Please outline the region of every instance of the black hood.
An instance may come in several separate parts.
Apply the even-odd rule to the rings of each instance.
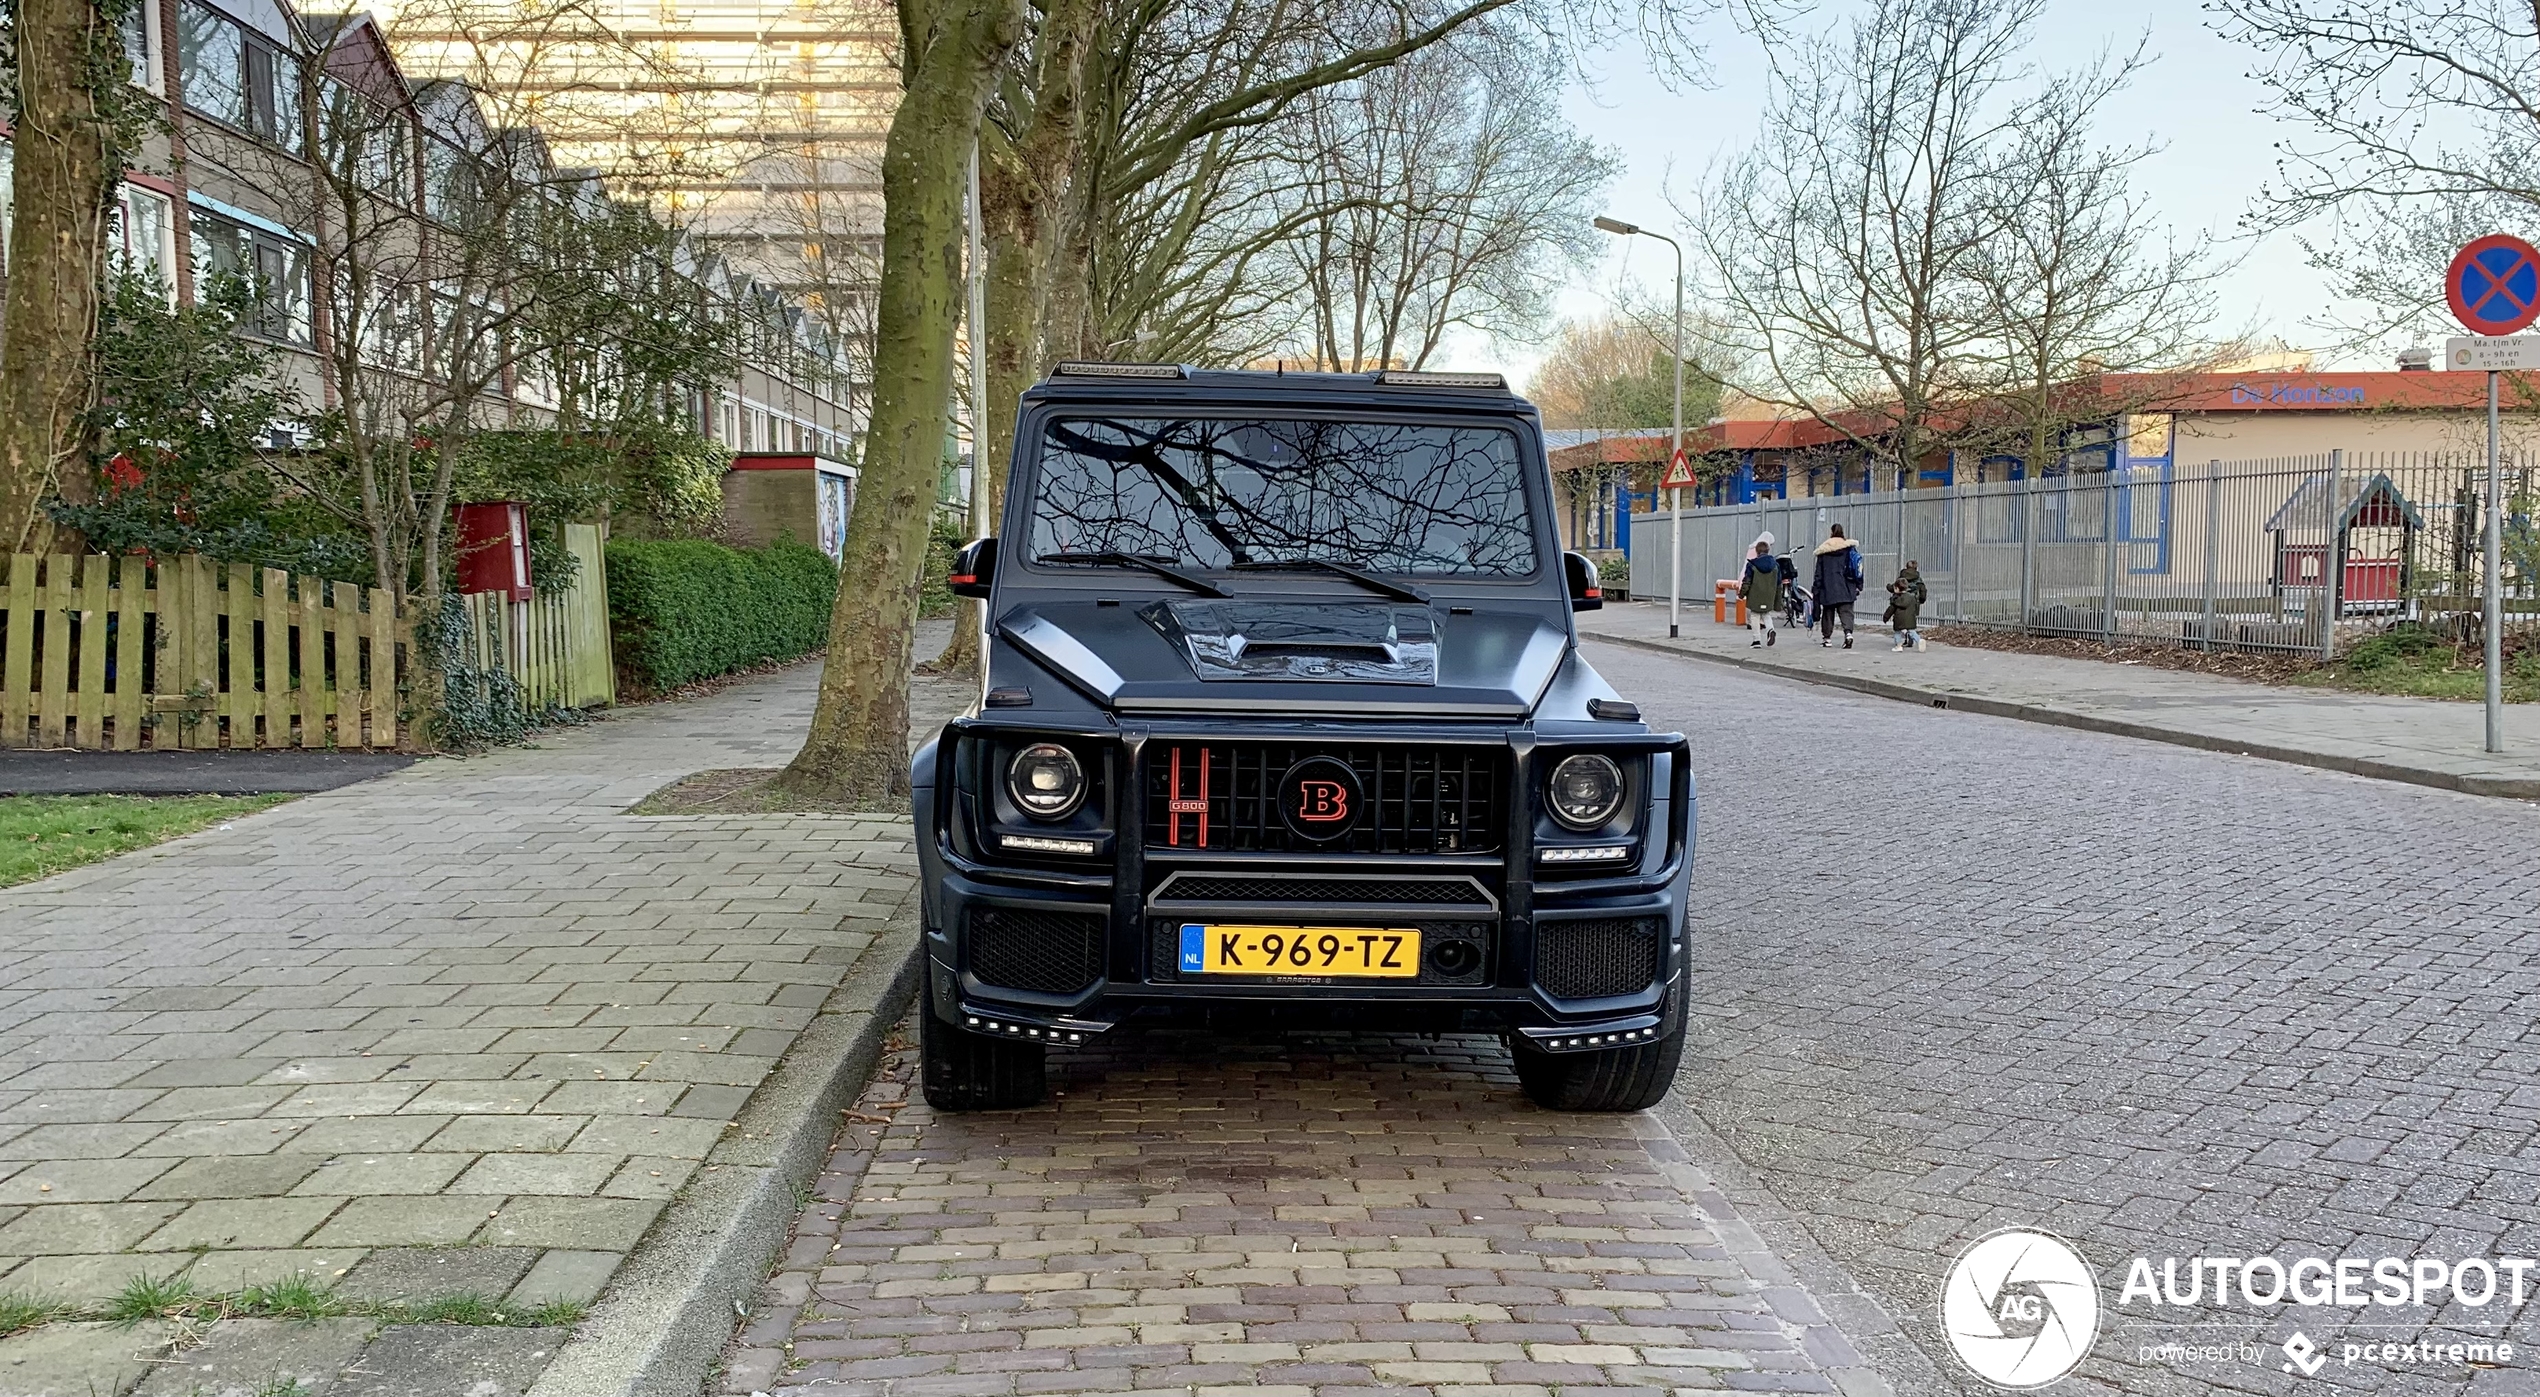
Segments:
[[[1092,602],[1054,602],[1016,608],[998,618],[1000,636],[1114,710],[1342,714],[1403,713],[1512,719],[1531,713],[1569,645],[1566,630],[1521,609],[1474,609],[1471,614],[1445,615],[1423,605],[1353,604],[1311,600],[1188,600],[1107,606]]]

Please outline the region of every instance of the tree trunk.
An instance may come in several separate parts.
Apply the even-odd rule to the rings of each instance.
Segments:
[[[1001,516],[1013,446],[1012,404],[1041,374],[1053,349],[1046,329],[1053,265],[1068,220],[1080,133],[1086,51],[1095,17],[1093,0],[1051,0],[1042,16],[1029,99],[1032,108],[1019,137],[1010,139],[992,126],[981,129],[980,209],[986,253],[986,323],[978,351],[985,354],[987,420],[980,425],[979,469],[986,469],[989,531]],[[964,672],[977,666],[980,627],[975,605],[962,607],[963,617],[945,651],[928,667],[935,672]]]
[[[953,338],[962,300],[961,255],[967,164],[994,71],[1020,37],[1021,15],[1013,0],[900,0],[904,89],[885,147],[883,260],[875,337],[874,392],[857,507],[850,521],[818,701],[809,738],[780,780],[784,787],[827,803],[869,808],[902,808],[908,796],[908,677],[929,520],[946,434],[954,365]]]
[[[54,540],[40,503],[63,486],[65,471],[80,475],[71,492],[85,495],[84,420],[93,390],[91,358],[103,270],[103,210],[118,171],[108,168],[107,127],[90,84],[90,52],[106,22],[89,0],[18,0],[14,28],[18,106],[14,135],[15,218],[7,250],[6,324],[0,326],[0,543],[13,550],[42,549]]]

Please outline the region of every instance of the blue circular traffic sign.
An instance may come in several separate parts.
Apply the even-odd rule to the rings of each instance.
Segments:
[[[2484,336],[2509,336],[2523,329],[2540,317],[2540,250],[2524,240],[2499,233],[2479,238],[2462,247],[2452,260],[2445,279],[2446,298],[2455,317],[2474,334]]]

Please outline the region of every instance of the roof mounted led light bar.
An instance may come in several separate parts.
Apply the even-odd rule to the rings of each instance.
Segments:
[[[1506,379],[1498,373],[1387,370],[1377,374],[1377,383],[1392,386],[1457,388],[1507,391]]]
[[[1088,361],[1063,361],[1055,366],[1053,377],[1123,378],[1130,379],[1186,379],[1188,371],[1179,364],[1122,363]]]

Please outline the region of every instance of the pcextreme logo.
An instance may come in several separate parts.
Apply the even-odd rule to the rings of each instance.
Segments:
[[[1975,1377],[2002,1388],[2029,1389],[2053,1383],[2070,1372],[2091,1347],[2098,1329],[2100,1297],[2093,1271],[2072,1246],[2054,1235],[2029,1229],[2007,1228],[1978,1239],[1958,1255],[1945,1280],[1941,1303],[1941,1321],[1954,1354]]]

